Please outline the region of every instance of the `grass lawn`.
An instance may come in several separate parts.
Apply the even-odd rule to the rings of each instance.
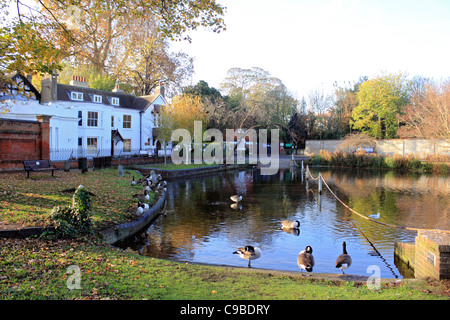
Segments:
[[[241,300],[255,299],[292,300],[349,299],[353,300],[378,299],[408,300],[413,299],[449,299],[449,282],[431,282],[419,281],[382,284],[380,290],[369,290],[365,283],[355,282],[322,280],[311,277],[305,277],[238,268],[228,268],[189,264],[145,257],[110,246],[93,237],[58,240],[43,237],[24,239],[0,239],[0,299],[142,299],[165,300],[180,299],[195,300],[220,299]],[[130,183],[133,175],[138,179],[139,174],[133,171],[119,178],[116,169],[104,169],[99,171],[82,174],[77,170],[67,173],[61,171],[53,178],[47,173],[32,174],[32,178],[26,180],[24,172],[0,174],[0,222],[33,225],[45,224],[47,215],[55,205],[70,205],[72,195],[60,191],[69,188],[75,188],[81,184],[95,194],[93,205],[93,220],[96,230],[111,223],[119,223],[130,219],[124,212],[129,205],[136,202],[131,195],[143,191],[141,186],[132,187]],[[67,273],[69,266],[76,266],[80,273],[80,289],[68,289],[68,283],[74,283],[74,273]]]
[[[17,223],[27,225],[42,225],[48,223],[46,216],[50,213],[53,207],[60,205],[70,206],[73,193],[65,193],[60,191],[71,188],[76,188],[81,184],[89,191],[95,194],[92,205],[93,211],[92,221],[96,229],[102,228],[112,223],[118,223],[130,220],[132,218],[125,212],[130,205],[134,205],[138,201],[131,195],[144,192],[142,186],[130,186],[133,175],[136,180],[142,176],[139,172],[125,170],[124,177],[119,177],[116,169],[104,169],[83,174],[78,170],[71,170],[71,172],[57,171],[54,178],[48,172],[32,173],[28,180],[23,172],[0,174],[0,223]],[[152,191],[149,203],[156,202],[155,195]]]
[[[424,299],[449,299],[442,292],[450,289],[440,282],[407,282],[403,284],[388,283],[382,284],[379,290],[371,290],[362,282],[355,282],[320,280],[305,276],[292,276],[243,268],[229,268],[190,264],[146,257],[123,251],[93,240],[61,240],[55,241],[35,239],[18,240],[14,239],[0,239],[0,299],[98,299],[203,300],[215,299],[248,300],[350,299],[355,300],[390,299],[397,300]],[[80,289],[69,289],[67,285],[75,285],[74,272],[68,273],[68,266],[78,266],[80,273]]]

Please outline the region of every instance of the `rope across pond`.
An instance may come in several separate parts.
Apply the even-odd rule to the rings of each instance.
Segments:
[[[308,175],[311,179],[315,180],[319,180],[319,184],[323,183],[334,197],[345,207],[350,211],[355,214],[365,219],[385,226],[407,230],[416,231],[430,231],[437,232],[450,233],[450,230],[430,229],[419,228],[407,227],[391,224],[375,220],[358,212],[351,208],[340,199],[331,189],[323,177],[321,173],[320,172],[317,178],[313,177],[310,171],[308,165],[306,168],[306,177],[308,180]],[[321,191],[321,187],[319,185],[319,191]]]

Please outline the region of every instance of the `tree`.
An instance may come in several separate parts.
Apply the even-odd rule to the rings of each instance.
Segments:
[[[368,80],[361,85],[357,94],[358,101],[358,105],[352,112],[352,119],[351,123],[353,128],[366,133],[375,138],[395,138],[397,135],[399,117],[403,109],[408,103],[408,93],[407,82],[402,74],[395,75],[389,74]]]
[[[351,116],[354,108],[358,105],[357,93],[361,84],[367,81],[367,77],[360,77],[360,79],[356,82],[347,86],[338,86],[337,82],[334,85],[335,88],[334,93],[334,103],[333,108],[329,111],[331,112],[331,116],[336,124],[336,138],[341,138],[347,134],[351,132],[352,128],[350,124],[351,120]]]
[[[25,74],[50,73],[61,70],[60,61],[70,57],[72,63],[79,67],[85,65],[92,67],[100,74],[113,75],[116,80],[118,73],[113,73],[111,69],[118,66],[124,59],[135,55],[135,45],[148,46],[148,37],[140,37],[136,30],[144,32],[149,30],[148,26],[153,24],[154,35],[162,39],[190,41],[189,32],[195,30],[199,27],[204,27],[214,32],[220,32],[226,28],[222,17],[225,11],[224,7],[212,0],[134,0],[130,1],[94,0],[38,0],[32,4],[14,0],[14,9],[8,10],[9,0],[0,0],[1,18],[7,25],[0,29],[0,77],[6,73],[17,71]],[[170,59],[187,61],[185,56],[176,54]],[[174,78],[185,73],[185,69],[174,74]],[[10,19],[15,10],[17,18]]]
[[[416,85],[412,94],[411,103],[405,108],[405,112],[401,119],[405,122],[405,126],[400,129],[402,137],[416,137],[430,139],[450,139],[450,78],[440,83],[435,83],[429,80],[425,82],[421,81],[421,85]]]
[[[260,68],[243,69],[239,68],[232,68],[227,72],[227,76],[221,84],[221,88],[226,95],[225,101],[228,103],[229,111],[235,115],[234,128],[244,128],[248,129],[257,127],[270,129],[271,128],[286,128],[293,113],[297,105],[297,101],[291,95],[281,80],[270,75],[270,73]]]
[[[170,104],[163,107],[159,114],[157,126],[157,139],[164,143],[165,165],[166,163],[166,146],[171,140],[172,132],[177,129],[184,129],[188,130],[192,138],[194,135],[194,121],[206,121],[206,114],[200,97],[196,95],[186,94],[175,96]]]

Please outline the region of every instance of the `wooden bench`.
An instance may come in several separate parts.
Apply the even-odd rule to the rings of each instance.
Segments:
[[[52,165],[50,160],[24,160],[23,162],[24,168],[27,173],[27,178],[29,178],[29,174],[31,170],[35,172],[40,171],[52,171],[52,176],[54,176],[54,170],[59,170],[59,168],[58,168],[53,165]]]

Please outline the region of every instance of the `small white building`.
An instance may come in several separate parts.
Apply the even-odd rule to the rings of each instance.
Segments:
[[[144,154],[153,155],[163,148],[154,134],[159,111],[166,103],[163,86],[158,86],[154,95],[136,97],[125,93],[118,86],[111,92],[89,88],[85,78],[74,76],[70,84],[63,84],[57,83],[57,76],[53,75],[42,79],[42,92],[34,97],[7,100],[3,95],[4,102],[8,103],[9,112],[0,115],[1,118],[5,118],[21,120],[36,120],[36,115],[50,115],[50,157],[51,161],[74,159],[81,157],[94,157],[99,156]],[[27,79],[20,75],[15,75],[16,79]],[[32,86],[30,80],[25,85]]]

